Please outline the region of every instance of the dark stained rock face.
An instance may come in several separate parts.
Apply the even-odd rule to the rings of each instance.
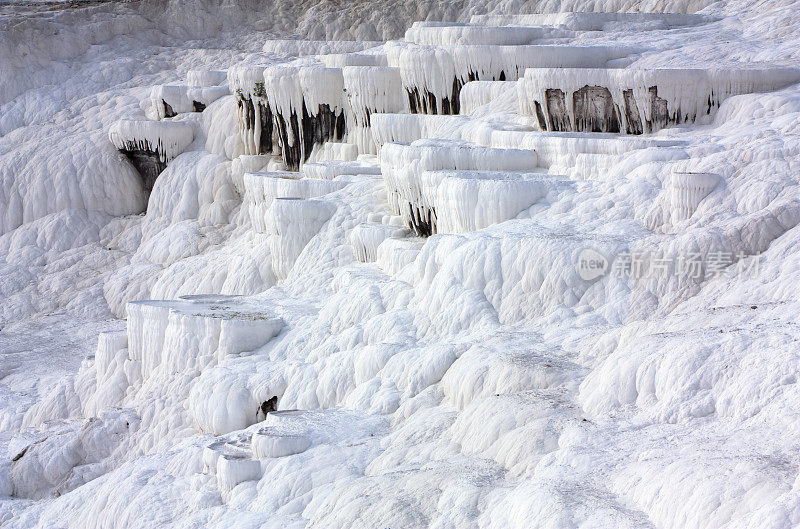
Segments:
[[[121,151],[131,162],[142,177],[143,186],[148,192],[151,191],[158,176],[167,166],[166,162],[162,160],[158,153],[154,151],[141,149],[133,149],[131,150],[123,150]]]
[[[620,132],[620,127],[616,109],[610,92],[606,87],[592,86],[586,86],[573,93],[573,109],[576,129],[583,132]]]

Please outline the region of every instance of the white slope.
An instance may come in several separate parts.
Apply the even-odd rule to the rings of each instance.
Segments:
[[[522,45],[522,39],[552,38],[543,44],[642,50],[610,65],[616,69],[719,68],[750,62],[792,67],[800,56],[800,5],[796,2],[541,2],[323,2],[187,2],[0,4],[0,61],[10,66],[0,86],[0,525],[9,528],[318,527],[790,528],[800,525],[798,339],[800,335],[800,95],[797,84],[762,94],[725,85],[726,97],[706,120],[643,136],[539,131],[537,119],[519,100],[530,76],[504,87],[482,80],[461,90],[462,116],[411,115],[402,72],[388,61],[399,46],[373,42],[408,35],[428,46]],[[241,131],[235,88],[254,87],[267,69],[297,76],[272,76],[276,107],[297,111],[307,101],[342,105],[351,128],[344,142],[319,144],[299,172],[288,172],[278,153],[254,155]],[[149,197],[139,175],[107,138],[120,119],[152,120],[136,132],[149,141],[176,140]],[[150,97],[153,85],[215,86],[242,81],[203,110],[163,119]],[[569,15],[563,11],[594,8],[610,11],[665,10],[679,15]],[[621,266],[631,257],[651,264],[640,275]],[[470,29],[529,24],[558,30]],[[159,134],[160,123],[180,133]],[[533,10],[553,15],[514,16]]]

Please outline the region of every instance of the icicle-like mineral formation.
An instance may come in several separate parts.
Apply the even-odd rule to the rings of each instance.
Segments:
[[[716,186],[719,180],[718,176],[710,173],[690,172],[672,172],[668,180],[667,185],[672,212],[672,220],[679,221],[688,219],[693,215],[700,203]]]
[[[377,247],[387,239],[405,237],[410,231],[406,228],[399,227],[377,223],[364,223],[356,226],[349,234],[348,239],[352,251],[357,260],[361,262],[374,262],[377,258]]]
[[[656,131],[667,126],[694,122],[701,117],[711,115],[726,98],[734,95],[777,90],[800,81],[800,68],[727,69],[663,69],[529,68],[519,83],[520,108],[523,112],[536,117],[542,130],[589,132],[619,132],[633,134]]]
[[[109,130],[109,138],[116,148],[123,152],[142,176],[144,187],[148,190],[152,189],[157,177],[166,167],[167,163],[173,159],[190,145],[195,137],[191,126],[181,123],[158,121],[123,119],[113,124]]]
[[[289,169],[297,170],[310,156],[315,146],[331,141],[342,141],[346,132],[345,103],[342,70],[338,68],[330,68],[319,66],[274,66],[265,69],[263,73],[265,96],[269,104],[275,124],[275,130],[283,159]]]
[[[377,148],[370,132],[371,115],[375,113],[399,113],[408,112],[407,103],[403,93],[399,68],[376,66],[347,66],[342,68],[345,90],[350,109],[348,117],[348,142],[358,145],[360,152],[376,154]]]
[[[574,31],[602,31],[606,25],[611,23],[632,24],[648,24],[648,28],[655,23],[664,28],[697,25],[714,21],[714,17],[706,15],[677,13],[616,12],[563,12],[557,13],[514,15],[473,15],[470,23],[498,26],[513,24],[521,25],[562,27]]]
[[[412,113],[439,114],[460,114],[459,94],[462,86],[469,81],[514,81],[522,77],[527,68],[586,68],[606,66],[609,61],[630,55],[636,50],[622,46],[567,46],[545,45],[483,45],[427,46],[401,42],[391,42],[386,44],[389,64],[400,68],[403,85],[406,91]]]
[[[244,154],[251,155],[267,154],[273,152],[273,119],[272,112],[266,98],[266,93],[264,83],[264,66],[246,66],[231,68],[228,72],[228,85],[237,98],[239,130],[241,139],[244,146]]]
[[[282,197],[303,199],[316,197],[337,191],[344,187],[349,183],[340,181],[300,178],[300,174],[296,172],[257,172],[253,173],[245,173],[243,179],[244,194],[243,205],[249,212],[254,231],[261,233],[268,233],[267,220],[270,208],[276,198]]]
[[[389,143],[383,146],[381,153],[381,168],[387,191],[387,197],[391,212],[401,216],[404,222],[420,236],[427,236],[437,233],[437,214],[435,207],[424,187],[423,175],[426,171],[449,170],[513,171],[529,171],[537,167],[537,153],[532,150],[487,148],[467,142],[448,140],[427,140],[417,140],[409,145]],[[500,207],[494,203],[487,203],[486,208]]]

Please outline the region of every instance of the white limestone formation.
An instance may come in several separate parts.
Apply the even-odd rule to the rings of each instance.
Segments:
[[[352,230],[348,236],[351,249],[355,257],[361,262],[367,263],[376,261],[378,247],[387,239],[404,237],[409,234],[409,229],[377,223],[364,223],[357,226]]]
[[[187,72],[186,80],[188,87],[213,87],[227,84],[227,72],[223,70],[216,70],[194,69]]]
[[[358,52],[381,45],[383,42],[375,41],[348,41],[344,40],[336,41],[326,41],[283,39],[267,39],[261,49],[266,53],[292,57],[314,55],[337,54]]]
[[[177,85],[157,85],[152,88],[150,97],[159,119],[163,119],[173,117],[179,114],[191,112],[201,112],[210,104],[229,93],[227,86],[212,86],[200,87]]]
[[[333,53],[319,56],[324,65],[329,68],[341,68],[347,66],[388,66],[387,56],[382,53]]]
[[[375,264],[385,273],[394,276],[413,264],[419,255],[424,244],[424,239],[416,237],[414,238],[388,238],[383,241],[377,246]]]
[[[239,484],[246,481],[257,480],[261,477],[262,473],[261,465],[259,461],[242,456],[235,455],[221,454],[217,460],[217,468],[216,472],[217,482],[220,491],[224,493],[229,493]]]
[[[347,128],[348,143],[357,144],[360,152],[376,154],[377,149],[370,132],[370,116],[375,113],[402,113],[408,111],[407,99],[399,88],[401,84],[400,69],[381,66],[347,66],[342,68],[344,83],[344,88],[350,109]]]
[[[519,148],[535,150],[537,154],[539,165],[543,167],[574,165],[576,157],[583,155],[597,155],[605,159],[639,150],[654,148],[664,149],[677,148],[686,145],[685,141],[678,139],[671,139],[636,137],[622,137],[618,135],[598,133],[594,134],[559,132],[540,132],[502,129],[491,125],[485,126],[463,127],[461,134],[462,139],[481,145],[498,148]]]
[[[662,69],[530,68],[519,84],[520,107],[526,114],[537,117],[541,130],[591,132],[620,132],[630,134],[639,134],[653,132],[667,126],[695,122],[713,114],[727,97],[741,94],[774,91],[800,81],[800,68],[770,68]]]
[[[403,83],[409,99],[411,111],[428,114],[460,114],[459,95],[461,87],[469,81],[515,81],[522,78],[527,68],[544,68],[548,69],[605,67],[609,61],[634,53],[634,49],[624,46],[492,45],[426,46],[400,42],[387,44],[389,65],[399,67]]]
[[[404,223],[414,230],[418,235],[427,236],[436,233],[436,214],[424,195],[423,186],[423,174],[427,171],[446,170],[528,171],[537,167],[537,153],[532,150],[487,148],[466,142],[460,142],[440,140],[417,140],[409,145],[399,144],[387,144],[383,146],[381,154],[381,170],[387,189],[387,197],[391,212],[402,217]]]
[[[348,162],[344,161],[324,161],[305,164],[302,168],[302,174],[310,179],[316,179],[331,180],[344,175],[381,175],[380,167],[374,164],[356,160]]]
[[[503,95],[517,90],[517,82],[503,81],[472,81],[465,84],[460,90],[459,97],[460,113],[467,115],[472,114],[476,109],[485,105]]]
[[[145,381],[159,372],[171,369],[179,371],[191,369],[203,370],[222,360],[227,356],[253,350],[265,344],[283,328],[284,322],[272,313],[248,305],[235,296],[203,296],[172,300],[151,300],[130,302],[127,308],[129,345],[128,352],[130,367],[125,370],[137,374]],[[216,421],[225,421],[225,417],[215,417]]]
[[[0,440],[0,528],[54,528],[313,527],[790,529],[798,525],[798,283],[800,279],[800,71],[791,64],[800,54],[800,13],[791,2],[675,0],[571,0],[567,2],[365,0],[277,2],[258,8],[244,1],[40,2],[16,0],[0,6]],[[599,11],[525,14],[571,8]]]
[[[689,172],[672,172],[666,185],[669,195],[669,200],[672,207],[673,220],[678,221],[689,219],[693,214],[702,200],[717,186],[719,179],[717,175],[709,173]]]
[[[267,221],[267,233],[271,235],[270,244],[272,267],[278,279],[285,279],[289,274],[297,258],[311,239],[318,233],[320,229],[334,214],[336,207],[333,203],[317,199],[308,199],[277,197],[272,203]]]
[[[415,114],[404,114],[376,113],[371,116],[371,132],[374,142],[379,150],[385,143],[410,143],[419,139],[437,137],[439,129],[443,132],[467,123],[467,118],[463,116]]]
[[[253,455],[259,459],[284,457],[304,452],[312,446],[312,439],[307,435],[296,433],[285,433],[273,427],[265,427],[253,433],[252,446]]]
[[[247,208],[252,225],[257,233],[267,233],[267,220],[270,214],[269,210],[276,198],[296,198],[301,199],[319,197],[340,190],[348,184],[338,180],[323,180],[308,178],[300,178],[300,174],[295,172],[249,172],[244,174],[243,183],[244,194],[243,199],[243,207]]]
[[[512,172],[474,171],[425,171],[420,177],[420,197],[422,202],[418,207],[421,211],[431,211],[432,233],[459,233],[475,231],[512,219],[552,193],[557,193],[565,184],[557,177],[545,174]]]
[[[355,442],[362,442],[367,438],[385,430],[385,420],[344,409],[321,410],[281,410],[269,413],[262,426],[254,430],[252,438],[252,454],[259,459],[283,458],[304,452],[315,446],[333,444],[337,445]]]
[[[350,143],[326,142],[320,146],[315,147],[310,156],[307,163],[321,162],[326,161],[343,161],[347,162],[354,161],[358,158],[359,154],[357,145]]]
[[[442,25],[432,25],[425,23],[416,22],[406,31],[404,41],[424,45],[519,45],[530,44],[537,39],[548,38],[552,33],[552,28],[529,26],[506,26],[496,27],[466,24],[448,26]]]
[[[715,17],[709,15],[676,13],[640,12],[613,12],[567,11],[558,13],[526,14],[521,15],[511,14],[473,15],[470,19],[471,23],[498,26],[513,24],[539,26],[553,26],[562,27],[576,31],[603,31],[608,24],[642,25],[650,29],[654,23],[656,28],[665,28],[698,25],[714,21]]]

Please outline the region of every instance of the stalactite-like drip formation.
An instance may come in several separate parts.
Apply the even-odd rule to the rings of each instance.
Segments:
[[[688,172],[673,172],[667,182],[667,188],[674,221],[687,220],[693,215],[700,203],[716,186],[719,180],[718,176],[710,173]]]
[[[377,148],[370,131],[371,115],[375,113],[408,113],[408,105],[401,88],[402,84],[399,68],[376,66],[347,66],[342,69],[345,91],[349,105],[350,111],[348,115],[348,142],[358,145],[359,151],[366,153],[377,153]]]
[[[522,77],[526,68],[584,68],[604,66],[610,61],[634,53],[634,49],[622,46],[565,46],[543,45],[507,45],[498,37],[499,44],[437,45],[423,45],[405,42],[391,42],[386,45],[389,64],[399,68],[412,113],[437,114],[460,114],[460,91],[465,84],[471,81],[515,81]]]
[[[621,132],[632,134],[657,131],[667,126],[694,122],[701,117],[711,115],[727,97],[739,94],[776,90],[800,81],[800,68],[736,69],[598,69],[568,68],[560,69],[530,68],[519,83],[519,104],[523,112],[536,117],[542,130],[588,132]]]
[[[340,141],[344,138],[346,130],[343,78],[341,69],[316,66],[295,67],[291,66],[276,66],[265,69],[263,73],[266,97],[271,108],[283,160],[290,169],[297,170],[309,157],[315,146],[331,141]]]
[[[409,145],[389,143],[383,146],[381,153],[381,169],[387,190],[387,198],[391,212],[402,217],[404,223],[419,236],[428,236],[437,233],[438,215],[451,215],[452,200],[435,200],[425,177],[426,172],[446,170],[473,171],[493,170],[506,171],[530,171],[536,167],[538,159],[536,152],[532,150],[486,148],[467,142],[451,140],[428,140],[417,140]],[[492,201],[488,201],[486,207],[500,207]]]
[[[254,67],[239,67],[230,69],[228,73],[228,83],[231,89],[235,93],[237,100],[239,131],[246,155],[261,155],[273,152],[275,123],[272,111],[267,101],[263,75],[264,69],[263,65]]]
[[[323,145],[327,142],[340,142],[345,138],[346,128],[344,82],[341,68],[313,67],[302,67],[299,72],[301,90],[303,94],[303,104],[302,131],[304,148],[303,155],[303,161],[307,160],[315,147]]]
[[[160,121],[136,120],[120,120],[111,126],[109,130],[109,139],[131,162],[142,177],[144,189],[151,190],[159,174],[166,168],[167,164],[190,145],[195,137],[192,128],[186,124]]]
[[[262,97],[247,97],[239,96],[237,102],[240,119],[240,130],[243,134],[243,138],[247,140],[245,144],[245,153],[251,155],[261,155],[273,152],[273,117],[271,109]]]
[[[276,198],[283,197],[304,199],[317,197],[340,190],[348,184],[346,182],[305,178],[300,178],[300,174],[296,172],[248,172],[243,175],[243,205],[249,213],[254,230],[259,233],[268,233],[267,221],[269,214],[269,210]]]
[[[436,137],[437,131],[441,129],[465,124],[469,118],[465,116],[439,115],[411,114],[391,114],[377,113],[371,115],[371,127],[372,137],[378,148],[387,143],[410,143],[419,139]]]
[[[374,262],[377,258],[377,249],[380,244],[386,240],[392,238],[401,238],[406,236],[410,232],[406,228],[375,223],[367,223],[356,226],[349,234],[348,239],[353,255],[361,262]]]
[[[529,26],[557,26],[572,31],[602,31],[607,24],[612,23],[637,24],[648,24],[651,28],[653,23],[661,23],[663,28],[697,25],[714,21],[717,18],[707,15],[675,13],[623,12],[562,12],[555,13],[512,15],[473,15],[469,21],[473,24],[482,24],[490,26],[503,26],[514,24]]]

